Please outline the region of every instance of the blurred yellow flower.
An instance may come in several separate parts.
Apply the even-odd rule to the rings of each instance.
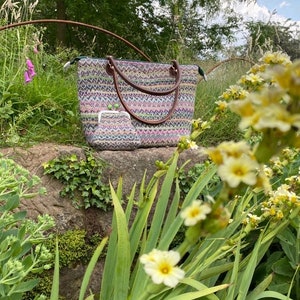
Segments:
[[[237,187],[240,183],[244,183],[250,185],[256,184],[257,180],[257,172],[259,165],[257,162],[246,155],[243,155],[237,158],[230,157],[225,160],[223,164],[219,166],[218,170],[218,174],[223,181],[227,182],[228,185],[233,188]]]
[[[266,52],[260,60],[260,61],[270,65],[278,64],[285,65],[290,65],[291,63],[290,57],[286,54],[280,51],[274,52],[269,51],[267,52]]]
[[[250,146],[244,141],[236,142],[231,141],[227,141],[221,143],[216,147],[209,148],[203,151],[207,154],[208,154],[212,161],[218,165],[220,165],[229,157],[233,157],[237,158],[243,155],[244,154],[248,155],[249,157],[253,155],[252,154]]]
[[[248,88],[258,88],[263,85],[265,81],[264,80],[259,74],[254,74],[250,73],[241,77],[237,84],[239,84]]]
[[[193,226],[197,224],[200,220],[202,220],[206,219],[207,213],[208,215],[211,211],[211,207],[206,203],[202,204],[202,201],[198,200],[195,200],[191,205],[186,208],[181,212],[181,216],[184,220],[184,225],[187,226]]]
[[[262,73],[266,70],[267,64],[255,64],[255,65],[251,67],[249,71],[247,72],[248,74],[253,73],[253,74]]]
[[[277,66],[271,70],[274,72],[272,74],[274,78],[274,80],[278,83],[280,87],[287,91],[287,92],[293,96],[300,96],[300,60],[297,60],[291,65],[287,67],[282,66]]]
[[[232,85],[227,89],[226,90],[219,98],[223,99],[227,101],[231,100],[235,100],[244,99],[248,94],[248,92],[240,86],[236,85]]]
[[[266,128],[275,128],[282,132],[287,132],[293,127],[300,128],[300,114],[291,114],[280,105],[278,104],[269,104],[271,105],[261,108],[259,116],[260,116],[258,120],[256,120],[255,124],[252,124],[253,128],[259,131]]]
[[[216,101],[215,103],[217,106],[217,110],[222,111],[226,110],[227,106],[228,108],[228,103],[226,101],[218,100],[220,101]]]

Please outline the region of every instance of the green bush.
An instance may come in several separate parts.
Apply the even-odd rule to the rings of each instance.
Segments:
[[[30,220],[26,216],[26,211],[17,210],[21,201],[31,201],[27,199],[45,192],[44,188],[36,189],[41,180],[36,176],[31,176],[28,171],[15,163],[11,160],[0,157],[0,249],[0,299],[15,300],[21,299],[24,293],[33,289],[39,282],[38,277],[36,274],[50,268],[53,261],[53,256],[45,246],[44,243],[49,237],[46,231],[54,226],[54,220],[48,215],[38,216],[37,221]]]

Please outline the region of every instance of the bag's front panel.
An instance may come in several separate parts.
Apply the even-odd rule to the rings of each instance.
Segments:
[[[115,90],[112,76],[106,73],[107,60],[99,59],[84,59],[79,61],[78,74],[78,81],[81,117],[84,131],[88,141],[96,128],[98,120],[98,112],[119,106],[117,110],[125,110],[120,101]],[[181,136],[190,134],[191,126],[194,110],[194,103],[198,71],[198,66],[187,65],[189,66],[180,66],[182,74],[182,80],[180,86],[178,103],[172,117],[164,123],[157,125],[148,125],[136,120],[132,117],[132,122],[140,137],[142,147],[159,146],[171,146],[176,145]],[[118,84],[124,100],[131,112],[148,121],[155,120],[159,120],[166,116],[172,107],[175,99],[175,92],[165,96],[154,96],[140,92],[125,82],[118,75]],[[153,63],[134,61],[126,61],[116,60],[118,67],[131,81],[140,86],[155,91],[164,91],[173,87],[175,79],[170,74],[170,64]]]

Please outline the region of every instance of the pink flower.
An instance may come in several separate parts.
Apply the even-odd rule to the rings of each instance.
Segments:
[[[27,59],[26,62],[27,68],[25,72],[24,73],[25,83],[28,83],[32,81],[32,79],[36,74],[34,68],[34,66],[30,59]]]
[[[32,79],[29,75],[27,69],[24,73],[24,77],[25,81],[26,84],[32,81]]]

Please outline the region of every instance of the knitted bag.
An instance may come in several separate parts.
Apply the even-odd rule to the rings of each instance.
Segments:
[[[172,65],[160,63],[124,60],[118,60],[108,57],[107,59],[87,58],[81,58],[78,62],[78,93],[81,119],[85,136],[89,144],[98,148],[113,150],[140,147],[176,146],[181,136],[189,136],[191,129],[191,121],[193,117],[195,95],[198,78],[198,65],[180,65],[174,60]],[[131,123],[136,132],[138,138],[133,138],[132,128],[124,131],[123,120],[129,121],[128,116],[124,119],[124,115],[109,115],[112,119],[119,118],[115,123],[105,124],[105,137],[101,138],[107,145],[99,146],[100,137],[103,133],[98,116],[100,112],[112,109],[119,111],[126,111],[131,117]],[[126,145],[125,138],[127,133],[134,141],[130,146]],[[111,132],[107,133],[109,127]]]

